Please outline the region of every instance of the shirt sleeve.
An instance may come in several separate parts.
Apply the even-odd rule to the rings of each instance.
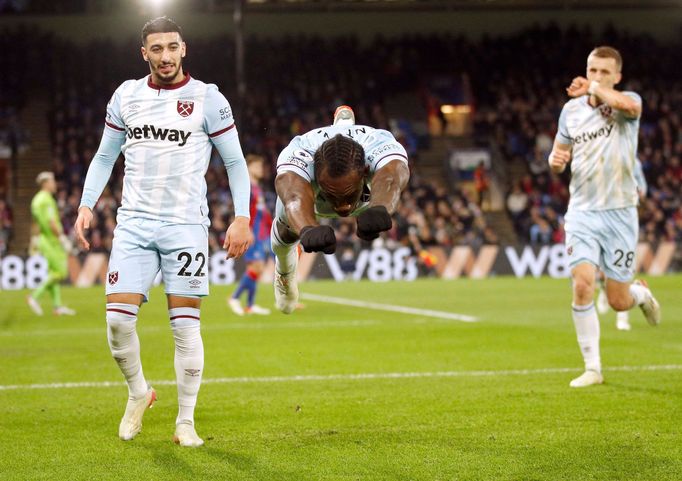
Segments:
[[[307,149],[303,148],[301,141],[301,137],[297,135],[290,143],[279,155],[276,168],[278,174],[284,172],[293,172],[302,177],[308,182],[312,182],[314,178],[314,153]]]
[[[112,128],[107,128],[108,124],[104,130],[100,145],[89,166],[84,185],[80,206],[86,206],[93,209],[109,179],[114,165],[120,153],[125,140],[125,132]]]
[[[635,92],[629,91],[623,91],[622,93],[626,96],[634,100],[641,106],[642,106],[642,100],[640,95]],[[623,115],[624,119],[627,121],[636,121],[640,119],[641,115],[641,110],[640,112],[640,116],[634,118]]]
[[[218,151],[225,165],[235,210],[235,215],[250,218],[250,179],[244,156],[241,147],[236,129],[231,128],[230,130],[210,138]]]
[[[215,85],[208,84],[204,104],[204,129],[208,136],[213,139],[235,129],[235,123],[231,107],[229,103]]]
[[[121,112],[120,90],[122,86],[115,91],[107,105],[105,121],[106,127],[119,132],[125,132],[125,123],[122,118]]]
[[[554,141],[562,144],[571,145],[571,138],[569,134],[566,121],[567,111],[567,106],[565,105],[563,106],[559,119],[557,133]]]
[[[390,132],[380,129],[376,129],[365,138],[361,142],[365,151],[365,162],[372,174],[393,160],[397,160],[403,162],[407,165],[408,159],[406,151]]]

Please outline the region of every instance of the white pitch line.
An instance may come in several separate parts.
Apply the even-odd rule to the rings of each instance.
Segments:
[[[553,368],[501,370],[446,371],[424,372],[363,373],[349,374],[306,375],[253,377],[234,377],[212,378],[203,379],[202,384],[282,383],[287,382],[365,380],[384,379],[435,378],[470,377],[490,377],[521,376],[578,372],[582,368]],[[0,385],[0,391],[19,390],[52,389],[124,387],[125,382],[113,381],[104,381],[102,382],[75,382],[34,384]],[[610,372],[665,371],[677,371],[682,370],[682,365],[621,366],[610,367],[604,370]],[[149,382],[153,385],[176,385],[176,380],[158,380]]]
[[[301,294],[302,299],[331,303],[347,306],[351,306],[379,310],[396,312],[436,318],[466,322],[477,322],[479,319],[473,316],[449,312],[400,306],[371,302],[321,295],[306,293]]]

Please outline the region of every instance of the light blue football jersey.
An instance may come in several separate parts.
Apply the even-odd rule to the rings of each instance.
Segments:
[[[635,176],[639,123],[639,118],[633,119],[627,118],[624,113],[604,104],[593,108],[588,102],[589,96],[581,96],[566,103],[561,112],[556,140],[560,143],[570,145],[572,150],[569,210],[598,210],[615,209],[636,206],[638,202],[637,183]],[[634,99],[641,104],[641,98],[635,92],[622,92],[626,95]]]

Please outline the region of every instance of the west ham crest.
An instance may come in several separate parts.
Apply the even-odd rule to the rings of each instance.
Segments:
[[[113,271],[108,274],[108,281],[109,285],[113,285],[112,286],[116,284],[119,278],[119,275],[118,271]]]
[[[612,117],[613,111],[611,107],[609,105],[605,104],[600,104],[599,109],[601,114],[604,118],[608,118]]]
[[[182,118],[187,117],[191,115],[193,111],[194,103],[193,101],[183,100],[177,100],[177,111]]]

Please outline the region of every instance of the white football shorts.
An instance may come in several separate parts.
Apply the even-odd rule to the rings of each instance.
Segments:
[[[162,275],[166,294],[195,297],[209,295],[208,272],[208,228],[200,224],[173,224],[161,221],[139,218],[132,218],[118,224],[115,229],[106,282],[106,294],[123,293],[133,293],[142,294],[147,302],[149,291],[160,269]]]

